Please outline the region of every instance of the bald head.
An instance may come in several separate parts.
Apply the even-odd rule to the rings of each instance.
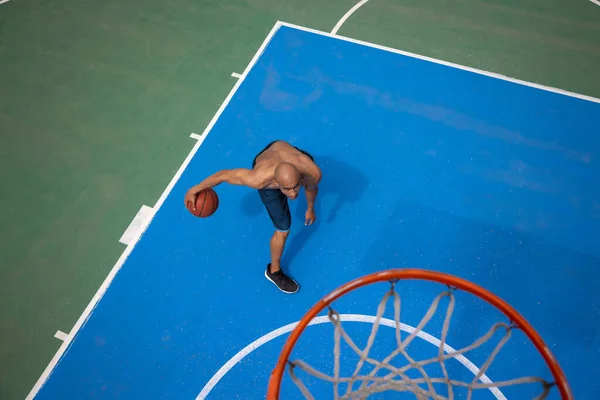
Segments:
[[[282,187],[292,187],[298,184],[300,180],[301,176],[300,171],[293,164],[286,162],[281,162],[276,168],[274,177],[277,183]]]

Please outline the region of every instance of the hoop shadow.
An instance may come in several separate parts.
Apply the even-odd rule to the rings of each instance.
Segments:
[[[305,195],[301,194],[296,201],[290,201],[290,207],[293,214],[292,229],[292,235],[288,240],[282,261],[283,265],[289,265],[310,239],[314,232],[320,227],[322,223],[329,224],[336,220],[338,213],[342,212],[345,205],[354,203],[360,198],[368,184],[368,179],[361,171],[347,163],[340,161],[329,155],[314,156],[316,164],[322,169],[322,180],[319,186],[319,191],[315,205],[316,221],[312,226],[304,226],[307,203]],[[250,191],[243,196],[241,206],[242,212],[250,218],[266,212],[256,191]],[[324,199],[332,196],[335,198],[333,206],[324,216],[323,211]]]

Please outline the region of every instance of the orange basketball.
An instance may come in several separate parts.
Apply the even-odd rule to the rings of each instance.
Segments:
[[[195,216],[203,218],[211,216],[217,210],[219,203],[219,199],[216,193],[212,188],[207,188],[198,193],[196,200],[196,210],[193,210],[191,202],[186,205],[188,209]]]

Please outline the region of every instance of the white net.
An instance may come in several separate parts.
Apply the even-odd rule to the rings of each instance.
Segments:
[[[332,384],[333,388],[333,399],[364,399],[373,394],[389,391],[413,393],[416,399],[450,400],[455,398],[457,390],[465,390],[470,400],[475,389],[489,389],[497,399],[506,399],[498,388],[523,384],[537,384],[540,388],[535,400],[545,399],[554,385],[541,378],[530,376],[495,382],[490,381],[485,374],[497,355],[510,338],[514,325],[501,322],[496,323],[482,336],[468,346],[448,352],[446,341],[455,304],[454,289],[443,292],[436,297],[416,328],[402,338],[400,318],[400,296],[395,290],[393,281],[392,286],[380,302],[370,335],[364,349],[359,348],[344,329],[340,315],[330,307],[327,315],[334,326],[334,362],[333,375],[329,375],[312,367],[302,360],[288,361],[290,375],[306,399],[314,399],[312,394],[296,373],[295,369],[299,368],[307,373]],[[445,297],[449,298],[448,306],[441,331],[441,336],[437,356],[418,361],[411,357],[408,351],[408,347],[435,314],[441,301]],[[450,359],[463,357],[465,353],[478,348],[491,339],[498,332],[503,332],[501,338],[490,353],[486,360],[469,382],[450,378],[445,362]],[[393,297],[395,339],[397,348],[381,361],[371,358],[369,354],[373,346],[389,297]],[[358,356],[359,360],[351,376],[340,376],[340,358],[342,338]],[[440,376],[429,376],[425,367],[438,363],[441,371]],[[390,364],[400,355],[408,362],[403,367],[397,367]],[[360,372],[368,365],[372,368],[368,373]],[[410,371],[414,377],[414,371],[418,371],[417,378],[408,377]],[[342,386],[346,387],[345,393]]]

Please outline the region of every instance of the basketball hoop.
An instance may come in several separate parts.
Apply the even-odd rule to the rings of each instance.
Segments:
[[[312,375],[334,384],[334,399],[346,399],[365,398],[370,394],[389,390],[414,393],[419,400],[445,398],[438,394],[434,388],[434,384],[444,384],[452,394],[455,387],[467,389],[470,400],[474,389],[489,389],[528,383],[540,384],[542,393],[535,399],[544,399],[553,387],[557,386],[563,400],[572,400],[573,397],[563,372],[550,350],[536,331],[518,312],[502,299],[485,289],[467,280],[443,273],[428,270],[410,269],[394,269],[370,274],[346,283],[321,299],[305,314],[288,338],[270,377],[267,395],[268,400],[278,400],[285,366],[289,365],[291,378],[306,398],[313,399],[312,395],[294,372],[294,368],[299,368]],[[354,290],[374,283],[389,281],[392,286],[380,303],[367,346],[364,350],[358,349],[341,326],[341,318],[337,312],[329,308],[329,320],[334,324],[336,344],[334,350],[336,361],[333,377],[316,370],[301,360],[288,361],[292,350],[305,329],[315,317],[337,299]],[[445,349],[445,341],[454,304],[453,290],[462,290],[472,294],[490,304],[503,313],[508,319],[510,323],[498,322],[483,336],[468,346],[448,353]],[[521,329],[534,345],[550,369],[555,382],[548,382],[541,378],[533,377],[524,377],[501,382],[478,382],[504,344],[508,341],[512,329]],[[428,311],[414,331],[406,338],[400,341],[399,297],[394,288],[398,281],[419,280],[441,283],[450,289],[437,296]],[[406,352],[406,347],[435,313],[439,302],[444,297],[448,297],[450,302],[444,323],[438,357],[421,361],[413,360]],[[501,329],[505,329],[505,334],[476,375],[472,382],[463,382],[450,379],[444,364],[445,360],[457,357],[483,344]],[[372,344],[385,308],[385,303],[389,297],[394,297],[395,313],[395,325],[398,348],[382,361],[375,361],[369,357],[368,352]],[[339,377],[339,338],[344,339],[360,357],[359,366],[351,377]],[[430,378],[423,369],[424,365],[438,363],[442,366],[444,376]],[[399,354],[404,355],[410,362],[408,366],[397,368],[389,364],[392,358]],[[418,369],[423,375],[422,379],[409,378],[405,372],[410,369]],[[367,375],[357,375],[363,365],[368,363],[376,367]],[[347,394],[338,395],[338,386],[341,382],[348,384]],[[383,377],[374,375],[380,370],[391,371]],[[352,385],[360,385],[354,392]]]

